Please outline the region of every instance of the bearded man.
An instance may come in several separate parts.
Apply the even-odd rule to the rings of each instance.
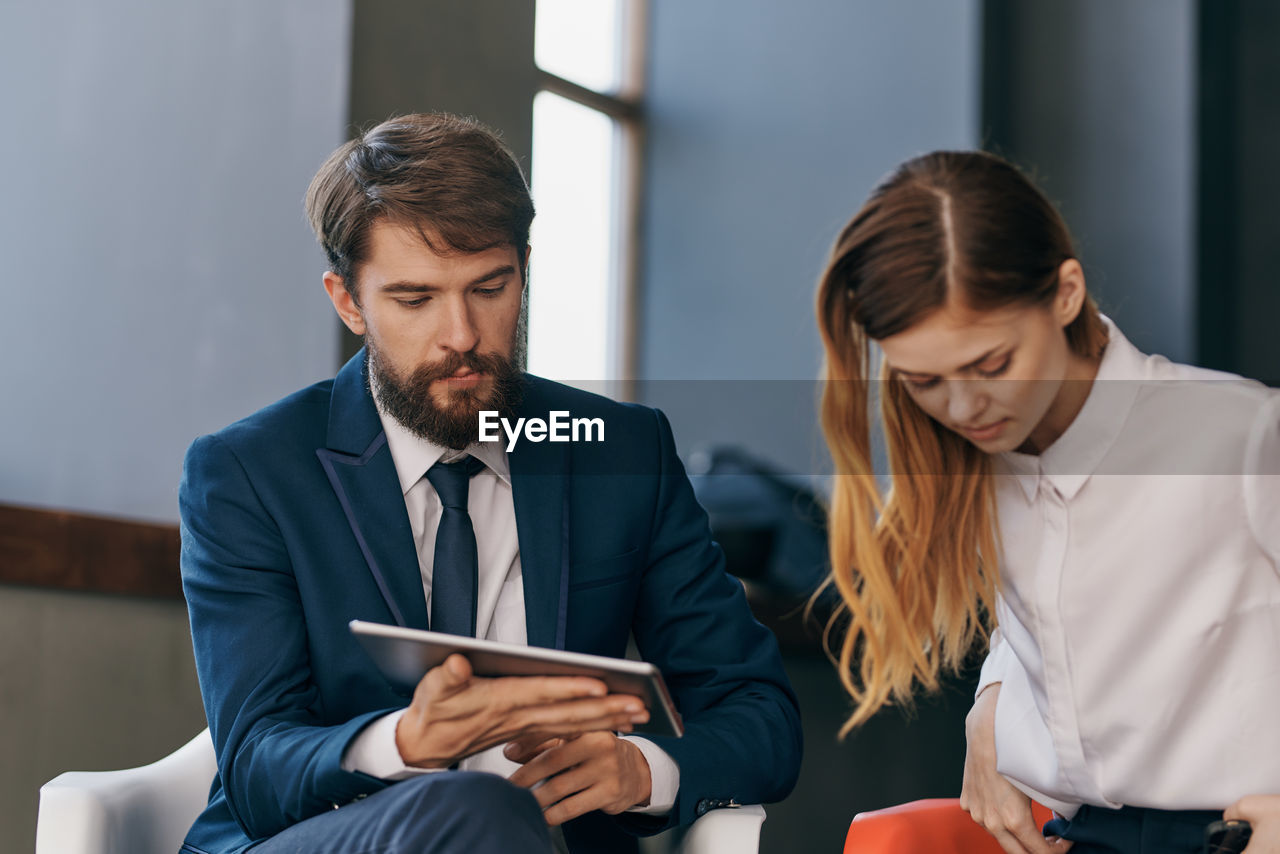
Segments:
[[[338,149],[314,177],[306,208],[329,262],[323,284],[341,320],[366,343],[332,380],[313,385],[191,445],[181,487],[182,567],[201,688],[218,761],[209,801],[182,848],[193,854],[305,852],[636,852],[635,836],[690,822],[711,807],[782,799],[794,785],[800,758],[800,718],[772,636],[751,617],[740,585],[729,576],[675,452],[669,424],[655,409],[618,403],[522,373],[522,321],[533,207],[520,167],[493,133],[474,122],[442,114],[392,118]],[[682,739],[629,735],[649,714],[634,696],[610,695],[597,680],[563,677],[479,678],[460,655],[425,674],[410,700],[395,693],[347,630],[353,618],[621,658],[632,637],[642,657],[661,668],[686,728]],[[603,423],[603,442],[478,442],[480,411],[529,420],[567,412]]]

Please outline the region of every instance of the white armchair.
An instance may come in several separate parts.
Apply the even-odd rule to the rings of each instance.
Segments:
[[[123,770],[100,772],[65,772],[41,787],[35,854],[176,854],[189,827],[205,805],[216,769],[215,755],[207,728],[177,751],[149,765]]]
[[[41,787],[35,854],[175,854],[192,822],[204,806],[216,768],[210,735],[207,729],[178,750],[153,764],[130,769],[104,772],[65,772]],[[766,816],[762,807],[754,805],[731,809],[714,810],[699,818],[684,836],[679,854],[751,854],[758,851],[760,828]]]

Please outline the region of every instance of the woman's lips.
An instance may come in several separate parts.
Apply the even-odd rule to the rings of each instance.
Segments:
[[[976,428],[961,428],[961,432],[967,437],[974,441],[989,441],[998,437],[1003,433],[1009,422],[1009,418],[1004,418],[990,424]]]

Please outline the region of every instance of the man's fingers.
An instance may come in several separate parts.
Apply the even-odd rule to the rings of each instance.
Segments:
[[[566,739],[562,736],[547,738],[543,735],[538,734],[531,736],[519,738],[507,744],[504,748],[503,752],[507,759],[522,764],[547,751],[563,745]]]
[[[467,687],[472,677],[472,669],[467,659],[459,654],[452,654],[442,664],[429,670],[419,684],[419,688],[425,688],[429,698],[438,699],[458,693]]]
[[[509,778],[512,784],[530,787],[549,825],[557,825],[590,811],[601,810],[611,814],[617,814],[648,797],[648,780],[637,780],[637,773],[648,775],[648,769],[638,770],[634,765],[645,761],[639,750],[610,733],[588,733],[542,753],[528,762]],[[634,761],[628,760],[628,753],[637,754]]]
[[[490,680],[494,695],[502,699],[508,709],[551,704],[581,698],[608,696],[608,688],[601,680],[584,677],[503,677]]]
[[[408,719],[413,721],[413,729],[397,728],[397,747],[411,763],[430,767],[468,756],[494,745],[520,740],[520,761],[532,758],[536,745],[555,737],[570,737],[593,731],[629,731],[649,717],[640,699],[630,695],[608,695],[606,686],[597,679],[570,677],[506,677],[498,679],[476,677],[467,659],[456,654],[428,672],[417,688]]]
[[[509,780],[517,786],[530,787],[559,773],[573,766],[584,759],[589,753],[578,748],[574,740],[557,747],[546,751],[530,760],[510,776]]]
[[[443,664],[446,671],[453,679],[457,683],[464,683],[469,680],[472,674],[472,669],[468,660],[463,655],[455,653],[449,656]]]
[[[532,791],[543,811],[564,799],[587,790],[598,781],[599,774],[590,772],[587,762],[583,765],[574,766],[546,778],[542,785]],[[597,800],[592,808],[598,808],[603,801]]]
[[[579,737],[568,740],[562,745],[546,751],[532,759],[509,778],[514,784],[526,786],[560,775],[556,780],[566,776],[563,772],[579,766],[585,767],[594,758],[614,749],[616,745],[616,737],[611,733],[589,733]],[[558,793],[556,800],[572,793],[573,789],[565,790],[561,780],[561,788],[551,790]]]
[[[512,716],[521,730],[535,730],[550,735],[561,735],[598,730],[630,730],[634,725],[648,721],[648,714],[639,700],[627,695],[612,695],[606,698],[573,700],[535,706],[522,709]]]
[[[604,803],[603,799],[595,797],[593,789],[587,789],[552,805],[544,810],[544,818],[549,826],[557,826],[599,808]]]

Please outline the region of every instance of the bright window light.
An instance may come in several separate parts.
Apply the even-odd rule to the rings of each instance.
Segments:
[[[544,90],[534,98],[532,191],[537,209],[531,236],[529,308],[529,369],[532,373],[571,384],[594,385],[611,377],[612,295],[615,291],[615,123],[609,116]]]
[[[603,92],[612,92],[618,88],[620,75],[620,42],[621,0],[537,0],[535,35],[535,56],[537,64],[541,69],[588,88]]]

